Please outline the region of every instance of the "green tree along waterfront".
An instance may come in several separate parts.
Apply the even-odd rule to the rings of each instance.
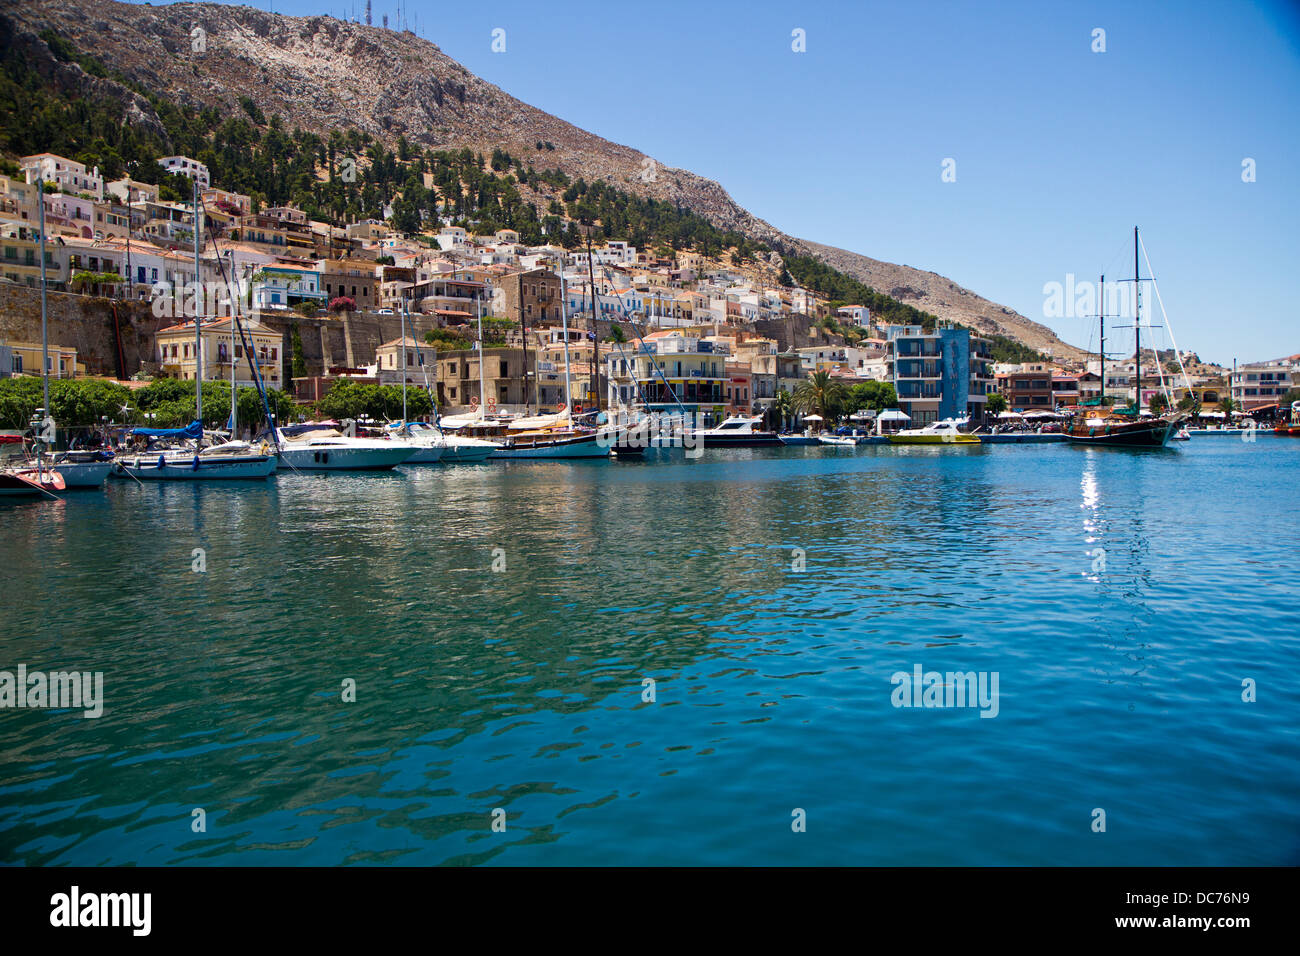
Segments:
[[[316,405],[320,416],[336,419],[357,419],[366,418],[378,421],[395,421],[401,419],[403,403],[401,386],[395,385],[380,385],[342,380],[335,383],[330,390]],[[427,392],[421,387],[408,386],[406,392],[406,404],[408,417],[417,418],[432,414],[433,404]]]
[[[144,388],[135,390],[105,379],[83,378],[50,381],[50,413],[61,428],[76,428],[110,424],[161,427],[183,427],[195,419],[194,383],[178,379],[157,379]],[[42,401],[42,381],[34,376],[0,379],[0,427],[14,429],[26,428]],[[216,428],[226,425],[230,408],[230,384],[223,381],[209,381],[202,384],[204,427]],[[254,426],[265,422],[265,415],[256,389],[245,386],[238,389],[237,412],[243,426]],[[287,394],[275,389],[267,389],[267,399],[278,421],[291,420],[295,407]]]

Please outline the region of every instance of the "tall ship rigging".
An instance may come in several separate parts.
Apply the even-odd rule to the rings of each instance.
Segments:
[[[1138,227],[1134,227],[1134,293],[1135,383],[1133,403],[1126,409],[1109,408],[1105,407],[1105,351],[1104,296],[1099,300],[1101,383],[1101,393],[1096,406],[1080,408],[1065,430],[1065,436],[1072,444],[1146,448],[1163,448],[1175,436],[1190,413],[1181,411],[1172,411],[1161,415],[1141,416],[1142,381],[1141,372],[1141,310]]]

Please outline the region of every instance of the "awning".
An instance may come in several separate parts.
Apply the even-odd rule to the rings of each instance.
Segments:
[[[883,421],[911,421],[910,416],[897,409],[890,409],[882,412],[877,416],[878,420]]]

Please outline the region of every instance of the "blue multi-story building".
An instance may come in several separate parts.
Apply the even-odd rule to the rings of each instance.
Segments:
[[[922,425],[942,419],[969,417],[977,421],[984,416],[984,404],[993,387],[991,344],[964,328],[940,325],[928,333],[922,326],[888,326],[886,361],[888,374],[898,396],[900,408],[912,419],[913,425]]]

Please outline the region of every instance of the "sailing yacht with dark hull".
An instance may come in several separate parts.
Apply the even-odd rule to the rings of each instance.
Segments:
[[[1134,318],[1136,379],[1133,405],[1128,411],[1108,410],[1104,407],[1105,372],[1104,275],[1099,299],[1101,332],[1099,345],[1101,392],[1096,408],[1080,409],[1064,431],[1065,436],[1071,444],[1107,446],[1126,448],[1164,448],[1190,416],[1189,412],[1175,412],[1159,416],[1141,417],[1141,383],[1140,296],[1136,284],[1140,281],[1138,230],[1134,227],[1134,301],[1136,305]]]

